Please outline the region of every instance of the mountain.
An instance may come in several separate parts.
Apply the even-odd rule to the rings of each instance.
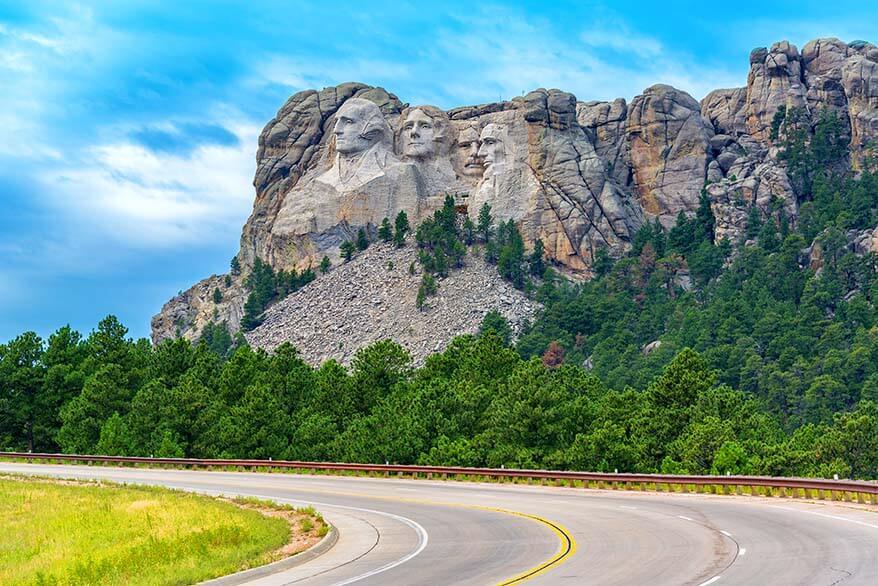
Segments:
[[[291,97],[260,135],[255,179],[256,201],[242,234],[237,270],[227,276],[211,276],[168,302],[152,322],[153,342],[180,335],[196,340],[208,324],[223,322],[233,333],[240,328],[250,290],[247,279],[258,263],[289,273],[317,266],[325,256],[338,267],[342,242],[355,239],[360,227],[374,240],[381,221],[404,211],[415,225],[441,207],[446,194],[453,195],[460,211],[474,218],[486,202],[497,221],[514,220],[529,249],[539,239],[557,270],[573,278],[590,278],[601,255],[619,258],[631,248],[635,235],[648,222],[672,228],[681,216],[693,216],[705,194],[716,221],[714,241],[747,239],[748,216],[782,211],[789,223],[799,222],[801,197],[811,179],[808,171],[779,146],[779,126],[810,139],[826,115],[837,121],[846,156],[839,164],[859,169],[873,152],[878,133],[878,48],[868,42],[818,38],[799,49],[785,41],[752,50],[746,87],[711,91],[700,103],[687,93],[667,85],[653,85],[631,101],[583,102],[564,91],[539,89],[509,101],[444,110],[429,106],[410,106],[382,88],[356,83],[300,92]],[[273,345],[278,338],[263,329],[282,320],[283,301],[270,312],[255,343]],[[878,232],[870,230],[848,236],[861,251],[878,251]],[[433,320],[429,307],[414,319]],[[310,308],[302,304],[295,309],[304,316]],[[286,331],[299,327],[287,317]],[[298,299],[314,282],[293,294]],[[443,342],[425,338],[415,344]],[[819,264],[819,249],[810,260]]]

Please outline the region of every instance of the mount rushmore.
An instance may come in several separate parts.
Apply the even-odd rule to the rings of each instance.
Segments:
[[[821,39],[807,43],[801,51],[786,41],[752,51],[746,87],[713,91],[700,102],[685,92],[667,85],[653,85],[631,101],[583,102],[568,91],[540,89],[508,101],[443,110],[429,105],[409,106],[383,88],[353,83],[295,93],[265,127],[259,138],[253,212],[243,228],[238,259],[242,270],[230,279],[214,275],[169,301],[152,321],[154,342],[179,335],[195,340],[206,323],[225,321],[231,331],[238,330],[246,297],[245,278],[257,257],[279,271],[317,266],[325,254],[338,263],[340,245],[364,228],[373,236],[382,220],[404,210],[414,225],[442,205],[446,194],[453,195],[459,209],[474,217],[486,202],[496,220],[514,219],[529,247],[539,238],[557,269],[572,277],[588,278],[598,250],[617,257],[625,253],[635,232],[648,220],[672,227],[679,213],[695,213],[702,191],[708,195],[717,221],[717,238],[741,239],[750,208],[781,204],[794,221],[797,213],[797,197],[770,135],[771,122],[780,107],[804,109],[816,123],[819,111],[830,110],[842,119],[855,168],[871,151],[878,136],[878,48],[869,43]],[[212,293],[217,287],[223,291],[219,302]]]

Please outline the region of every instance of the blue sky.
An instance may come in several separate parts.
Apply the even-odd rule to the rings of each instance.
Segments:
[[[168,298],[205,276],[226,271],[252,204],[257,134],[291,93],[354,80],[384,86],[405,101],[449,107],[509,98],[537,87],[556,87],[575,93],[581,100],[629,98],[653,83],[669,83],[700,98],[711,89],[745,85],[750,49],[786,38],[799,46],[819,36],[878,41],[878,7],[864,2],[739,2],[732,4],[629,2],[354,2],[221,2],[49,2],[0,1],[0,343],[28,329],[45,335],[67,323],[87,333],[109,312],[119,316],[135,336],[148,336],[150,318]]]

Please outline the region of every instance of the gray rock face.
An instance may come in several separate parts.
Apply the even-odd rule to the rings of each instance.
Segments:
[[[746,101],[748,133],[757,140],[764,143],[768,141],[772,120],[781,105],[791,108],[806,106],[806,90],[802,76],[801,59],[796,47],[785,41],[773,44],[770,49],[755,49],[750,56],[751,67],[748,77]]]
[[[666,85],[655,85],[633,100],[630,108],[627,129],[631,160],[633,165],[635,190],[645,215],[651,218],[656,217],[667,227],[673,226],[679,211],[690,212],[697,208],[701,189],[705,182],[710,158],[710,141],[714,134],[713,126],[701,116],[701,105],[688,94]]]
[[[626,124],[628,108],[625,100],[620,98],[611,102],[577,102],[577,121],[587,134],[593,145],[597,154],[606,164],[611,175],[619,186],[628,188],[633,182],[632,168],[626,130]]]
[[[414,245],[398,249],[390,245],[377,244],[291,295],[267,311],[264,323],[245,336],[250,344],[270,351],[285,341],[291,342],[308,362],[317,365],[331,358],[348,365],[359,348],[383,339],[394,339],[412,354],[415,364],[421,365],[429,354],[441,350],[456,335],[477,332],[483,318],[490,310],[497,310],[506,318],[515,334],[519,333],[525,321],[533,318],[539,306],[499,277],[495,267],[486,265],[481,257],[467,256],[465,267],[440,281],[437,296],[428,297],[423,309],[416,308],[416,297],[421,278],[420,270],[410,275],[409,265],[417,259]]]
[[[382,219],[405,211],[414,226],[439,207],[447,192],[474,217],[483,203],[490,203],[495,220],[515,220],[529,248],[538,237],[556,268],[572,277],[589,278],[595,253],[602,248],[618,258],[629,248],[632,236],[645,220],[657,218],[669,228],[679,212],[693,213],[702,190],[706,190],[717,219],[717,238],[742,239],[751,206],[767,211],[773,198],[779,199],[792,223],[797,219],[798,199],[768,134],[778,108],[804,107],[814,123],[825,108],[840,116],[849,134],[853,165],[858,166],[874,152],[878,136],[878,48],[867,42],[845,43],[837,39],[817,39],[799,49],[785,41],[751,52],[747,87],[713,90],[700,103],[684,92],[667,85],[655,85],[628,101],[580,102],[572,94],[555,89],[539,89],[508,101],[443,110],[425,105],[410,106],[384,89],[355,82],[294,94],[266,126],[259,138],[253,212],[243,228],[239,257],[243,271],[227,289],[221,276],[208,278],[168,302],[153,321],[153,341],[181,334],[195,340],[209,321],[225,321],[233,332],[238,329],[247,293],[242,283],[257,257],[278,270],[316,266],[325,254],[338,263],[340,244],[364,228],[373,236]],[[223,301],[214,305],[211,292],[220,285]]]
[[[847,99],[851,131],[851,142],[853,162],[857,167],[864,159],[878,151],[878,47],[868,44],[855,51],[842,68],[842,82]]]
[[[739,136],[748,132],[746,113],[747,95],[747,88],[713,90],[702,101],[702,114],[713,126],[716,132],[725,135]]]

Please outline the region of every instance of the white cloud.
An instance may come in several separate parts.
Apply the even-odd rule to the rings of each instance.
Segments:
[[[631,98],[655,83],[666,83],[688,92],[699,99],[711,90],[728,85],[742,85],[746,80],[738,74],[712,66],[699,66],[690,56],[670,54],[657,40],[631,32],[624,24],[610,22],[603,28],[594,27],[584,32],[579,40],[559,37],[548,22],[529,21],[512,14],[505,14],[500,18],[475,16],[463,21],[465,30],[474,32],[444,31],[439,35],[432,60],[444,68],[441,78],[456,80],[444,88],[464,103],[473,100],[509,98],[538,87],[557,88],[572,92],[581,100],[606,100],[618,97]],[[611,48],[623,57],[611,62],[601,56],[600,48]],[[487,88],[495,88],[501,95],[484,96]]]
[[[263,86],[269,84],[281,85],[296,91],[304,89],[319,88],[348,81],[373,82],[378,75],[384,83],[411,79],[412,70],[409,65],[388,60],[354,57],[347,59],[324,59],[312,58],[304,59],[275,54],[271,54],[260,57],[250,78],[244,81],[245,85]]]
[[[49,206],[70,214],[71,231],[107,238],[119,245],[150,248],[166,248],[182,245],[200,245],[225,241],[239,230],[251,207],[254,195],[251,183],[255,168],[255,151],[259,128],[249,122],[236,122],[225,126],[239,140],[234,146],[200,145],[184,155],[153,151],[126,140],[97,145],[86,150],[82,160],[73,165],[47,174],[45,180]]]
[[[650,58],[660,55],[664,49],[661,42],[652,38],[635,34],[625,26],[621,25],[611,30],[595,28],[582,33],[580,39],[587,45],[594,47],[605,47],[621,53],[632,53],[644,58]]]

